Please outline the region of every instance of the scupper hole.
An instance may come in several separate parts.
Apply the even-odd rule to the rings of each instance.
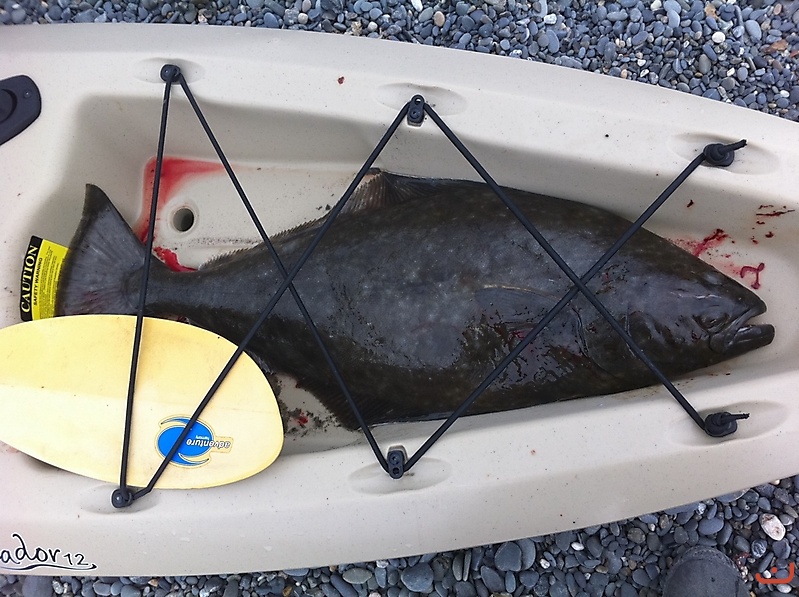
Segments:
[[[187,207],[183,207],[175,211],[172,222],[175,229],[180,232],[187,232],[193,227],[195,220],[195,215],[193,211]]]

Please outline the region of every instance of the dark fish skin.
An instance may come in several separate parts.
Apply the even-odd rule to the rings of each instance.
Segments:
[[[294,281],[368,424],[441,417],[451,413],[571,286],[569,280],[485,185],[461,181],[424,180],[378,172],[363,184]],[[588,285],[667,377],[682,375],[771,343],[774,331],[771,325],[750,325],[749,319],[766,311],[766,305],[754,293],[666,240],[641,229]],[[654,377],[583,296],[575,298],[472,406],[468,414],[507,410],[578,397],[615,393],[654,384]],[[154,260],[147,300],[147,314],[180,316],[238,343],[282,280],[263,245],[216,259],[193,273],[173,273]],[[84,214],[64,266],[57,304],[58,314],[133,313],[137,302],[144,249],[102,191],[88,185]],[[347,427],[356,423],[289,293],[285,294],[248,348],[275,370],[291,374],[318,397]],[[583,274],[628,227],[629,222],[604,210],[565,200],[505,189],[576,273]],[[316,233],[318,221],[274,237],[274,244],[289,269]]]

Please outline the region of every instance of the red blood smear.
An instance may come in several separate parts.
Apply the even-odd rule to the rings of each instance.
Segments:
[[[699,241],[695,240],[675,239],[673,242],[685,250],[692,253],[694,256],[698,257],[704,252],[721,244],[724,240],[729,238],[729,235],[725,233],[722,229],[716,229],[712,234]]]
[[[309,420],[308,417],[303,414],[300,414],[297,418],[297,423],[301,426],[303,427],[308,424]]]
[[[758,212],[756,215],[762,217],[776,217],[790,213],[796,210],[784,208],[781,210],[776,210],[771,212],[763,213]]]
[[[757,267],[749,266],[743,266],[740,270],[740,277],[743,278],[749,273],[754,273],[755,277],[755,281],[749,285],[754,289],[759,289],[761,285],[760,282],[760,272],[765,269],[765,264],[761,262]]]
[[[161,207],[184,183],[192,177],[216,173],[225,169],[220,163],[169,157],[165,157],[162,164],[158,203]],[[140,218],[133,228],[138,237],[144,242],[146,238],[149,221],[149,214],[151,206],[155,172],[156,158],[152,157],[145,166],[143,190],[143,207]]]
[[[176,254],[171,250],[161,247],[154,247],[153,251],[158,258],[170,269],[177,272],[186,272],[195,271],[195,269],[181,265]]]

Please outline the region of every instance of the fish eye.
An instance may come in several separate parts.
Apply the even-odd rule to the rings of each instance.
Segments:
[[[703,279],[708,283],[712,285],[718,286],[723,284],[726,278],[722,273],[715,271],[708,271],[703,274]]]

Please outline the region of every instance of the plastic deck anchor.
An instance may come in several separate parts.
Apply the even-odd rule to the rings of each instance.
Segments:
[[[413,96],[408,106],[407,123],[411,126],[418,127],[422,125],[424,119],[425,103],[423,96],[416,94],[418,95]]]
[[[707,145],[703,150],[703,154],[706,160],[711,166],[726,167],[732,164],[734,160],[734,154],[735,150],[742,148],[747,144],[745,139],[735,143],[729,144],[716,143]]]
[[[39,90],[34,81],[26,75],[18,75],[0,81],[0,145],[18,135],[37,119],[41,111],[41,98]]]
[[[177,81],[180,74],[181,76],[181,71],[179,66],[171,64],[164,64],[160,72],[160,76],[163,81],[171,84]]]
[[[751,416],[747,413],[733,414],[725,411],[713,413],[707,416],[704,422],[704,429],[707,434],[712,437],[723,437],[731,434],[737,431],[737,421],[747,419]]]
[[[130,506],[133,502],[135,498],[133,493],[129,488],[121,489],[121,488],[113,491],[111,499],[111,502],[114,507],[119,509]]]
[[[402,446],[392,446],[388,451],[386,459],[388,464],[388,472],[392,479],[399,479],[405,474],[407,459],[407,454],[405,448]]]

